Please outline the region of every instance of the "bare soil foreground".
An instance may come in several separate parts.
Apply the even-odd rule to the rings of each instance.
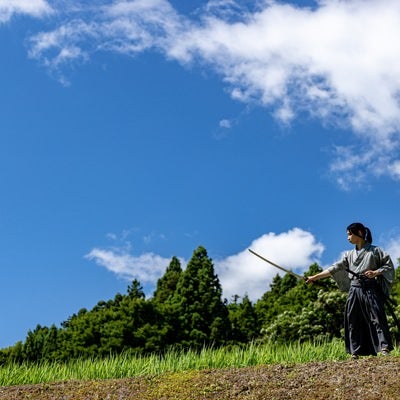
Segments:
[[[235,369],[222,369],[184,372],[151,377],[145,377],[117,380],[93,381],[70,381],[47,384],[0,387],[0,399],[9,400],[25,399],[44,400],[84,400],[88,399],[105,400],[123,400],[127,399],[138,400],[192,400],[196,399],[230,400],[234,399],[247,400],[270,400],[305,399],[365,400],[376,399],[385,400],[400,399],[400,357],[370,357],[352,361],[330,362],[321,362],[291,365],[268,365]]]

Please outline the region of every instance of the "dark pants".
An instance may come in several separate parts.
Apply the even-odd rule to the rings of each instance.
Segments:
[[[383,301],[378,291],[378,287],[375,280],[369,280],[364,283],[353,282],[349,292],[346,304],[344,325],[345,329],[345,339],[346,351],[351,354],[364,355],[375,355],[383,349],[391,350],[393,348]]]

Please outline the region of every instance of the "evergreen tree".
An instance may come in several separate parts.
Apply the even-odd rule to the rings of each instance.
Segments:
[[[246,293],[240,304],[238,301],[239,296],[234,296],[234,301],[230,304],[228,306],[229,317],[231,333],[231,341],[234,343],[246,343],[260,336],[260,331],[254,307],[247,294]]]
[[[63,342],[62,350],[64,358],[70,358],[108,355],[112,353],[119,353],[128,349],[135,352],[142,352],[159,350],[161,346],[157,329],[148,329],[156,326],[157,319],[155,315],[153,304],[145,299],[145,295],[139,281],[135,279],[128,287],[127,295],[117,294],[114,300],[104,301],[99,301],[91,311],[81,310],[78,315],[74,315],[62,324],[63,328],[62,334]],[[152,342],[150,346],[147,341]]]
[[[22,341],[18,341],[14,346],[11,346],[7,348],[3,349],[0,350],[0,366],[6,365],[6,364],[10,363],[14,364],[14,363],[18,364],[24,362],[25,358],[23,350],[23,345]]]
[[[127,293],[128,291],[128,296],[133,299],[145,299],[145,295],[143,289],[143,288],[140,283],[137,279],[132,280],[132,284],[128,286]]]
[[[53,324],[50,328],[46,327],[42,327],[39,323],[33,331],[29,330],[25,342],[22,347],[22,352],[25,360],[31,361],[48,360],[59,358],[58,355],[58,330]]]
[[[162,304],[172,299],[175,293],[178,281],[182,272],[181,264],[177,257],[174,256],[166,270],[165,274],[158,280],[156,289],[153,297],[155,302]]]
[[[212,261],[208,256],[204,247],[200,246],[194,252],[192,257],[187,266],[186,270],[181,274],[173,301],[179,314],[179,323],[177,335],[183,345],[190,346],[199,347],[205,344],[221,344],[226,340],[228,332],[228,320],[227,309],[225,305],[221,300],[222,290],[218,277],[214,272],[214,267]]]
[[[179,325],[179,311],[174,301],[177,285],[182,273],[182,269],[181,264],[177,257],[173,257],[163,276],[158,280],[156,289],[152,300],[157,316],[157,328],[163,344],[163,348],[167,348],[176,343],[178,339],[177,332],[177,328]]]

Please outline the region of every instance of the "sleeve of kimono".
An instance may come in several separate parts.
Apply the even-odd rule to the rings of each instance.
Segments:
[[[389,255],[381,249],[377,247],[374,254],[376,262],[377,271],[381,272],[381,275],[377,277],[378,282],[385,296],[389,297],[394,280],[395,276],[395,272],[393,263]]]
[[[348,292],[350,288],[350,280],[348,274],[349,273],[345,270],[348,266],[348,262],[347,253],[345,253],[345,254],[341,260],[333,264],[332,266],[327,268],[327,269],[331,274],[332,277],[338,286],[340,290],[344,292]]]
[[[342,271],[349,267],[348,257],[348,253],[346,252],[342,258],[342,259],[336,262],[326,269],[331,273],[332,277],[336,273],[340,271]]]
[[[376,250],[377,253],[379,258],[379,263],[377,266],[377,270],[383,274],[384,273],[388,271],[394,271],[394,266],[390,256],[386,252],[381,249],[377,247]]]

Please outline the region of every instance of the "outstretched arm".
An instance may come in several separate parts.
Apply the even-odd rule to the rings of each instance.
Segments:
[[[331,276],[331,275],[330,271],[326,269],[326,270],[323,271],[315,275],[307,277],[306,282],[308,284],[309,284],[316,281],[320,279],[326,278]]]

